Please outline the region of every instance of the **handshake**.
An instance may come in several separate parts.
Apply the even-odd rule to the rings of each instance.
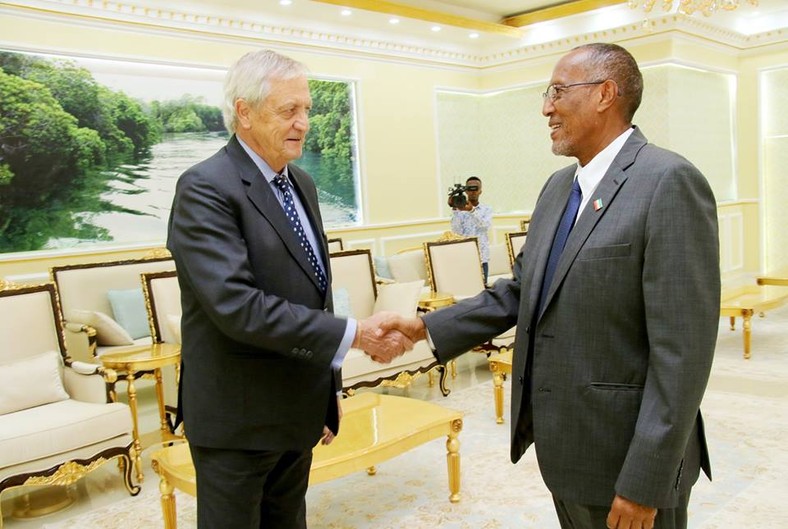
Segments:
[[[426,328],[422,320],[416,317],[406,318],[394,312],[379,312],[363,320],[358,320],[356,332],[352,347],[363,350],[372,360],[382,363],[389,363],[395,358],[400,356],[406,352],[412,350],[415,343],[426,338]]]

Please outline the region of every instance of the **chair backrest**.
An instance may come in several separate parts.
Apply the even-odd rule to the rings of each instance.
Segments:
[[[327,241],[328,245],[328,249],[329,253],[339,252],[344,250],[343,240],[340,238],[329,238]]]
[[[175,327],[180,325],[180,319],[182,312],[179,283],[175,269],[159,272],[145,272],[140,274],[147,313],[151,331],[151,337],[154,343],[181,343]]]
[[[63,357],[66,353],[63,330],[55,287],[51,282],[38,285],[17,285],[0,282],[0,355],[0,365],[50,351],[58,351]]]
[[[111,290],[126,290],[140,287],[140,273],[175,269],[175,262],[170,256],[127,260],[54,266],[50,270],[50,276],[56,287],[60,301],[62,313],[66,319],[71,310],[88,310],[101,312],[111,316],[113,312],[107,294]]]
[[[421,279],[427,281],[429,276],[422,246],[399,250],[393,255],[388,256],[387,261],[388,268],[394,280],[398,282],[409,282]]]
[[[427,261],[431,290],[435,292],[450,294],[454,296],[474,296],[485,288],[477,237],[471,237],[466,239],[445,241],[424,242],[424,251]]]
[[[524,232],[527,234],[529,226],[530,221],[530,217],[527,219],[521,219],[520,222],[520,231]]]
[[[332,253],[330,257],[332,280],[332,287],[336,296],[338,289],[344,289],[348,292],[352,314],[356,318],[364,318],[372,315],[377,295],[377,291],[371,253],[370,249],[358,249]]]
[[[517,232],[510,232],[506,234],[506,240],[509,257],[510,266],[513,266],[514,261],[521,250],[526,240],[527,235],[527,231],[521,231]]]

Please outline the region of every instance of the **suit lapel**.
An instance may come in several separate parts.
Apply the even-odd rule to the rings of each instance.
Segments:
[[[626,171],[633,163],[637,154],[648,141],[636,127],[635,129],[613,161],[610,167],[594,191],[571,232],[557,266],[555,274],[546,296],[543,311],[551,301],[553,296],[571,267],[580,251],[591,233],[606,212],[612,206],[621,187],[628,178]],[[541,265],[543,276],[549,247]],[[597,209],[594,204],[597,200],[603,206]],[[568,198],[568,186],[564,196]],[[559,217],[563,210],[561,206]],[[557,219],[555,224],[557,228]],[[541,285],[541,279],[538,284]]]
[[[300,242],[284,212],[271,186],[251,159],[234,136],[228,144],[228,152],[239,168],[239,174],[241,178],[248,186],[247,196],[257,210],[269,223],[277,233],[290,254],[318,289],[320,289],[305,252],[300,246]],[[322,240],[321,232],[317,232],[319,240]],[[307,201],[302,200],[308,212]],[[303,197],[303,193],[299,193],[299,197]]]

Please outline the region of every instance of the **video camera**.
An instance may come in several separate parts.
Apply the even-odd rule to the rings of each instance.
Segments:
[[[449,188],[448,196],[452,208],[459,209],[463,209],[467,203],[467,197],[465,193],[467,191],[475,191],[479,189],[477,185],[467,186],[457,183],[451,188]]]

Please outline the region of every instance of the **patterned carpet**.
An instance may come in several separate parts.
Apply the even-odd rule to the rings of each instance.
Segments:
[[[532,449],[517,466],[508,460],[508,425],[497,425],[494,421],[492,383],[488,381],[454,391],[440,403],[466,412],[461,440],[462,474],[461,503],[449,503],[444,440],[438,439],[380,465],[376,476],[359,473],[312,487],[308,493],[309,525],[311,529],[407,528],[412,529],[498,529],[519,528],[558,529],[550,498],[540,478]],[[690,527],[694,529],[751,528],[783,529],[788,527],[788,479],[788,452],[784,448],[788,433],[788,307],[753,322],[753,358],[746,362],[741,357],[741,331],[730,332],[722,319],[712,379],[703,404],[715,478],[711,484],[703,477],[695,488],[691,502]],[[79,515],[43,524],[45,529],[162,528],[156,476],[148,470],[142,494]],[[177,499],[179,528],[195,527],[194,499],[179,493]],[[20,527],[7,520],[6,529]]]

